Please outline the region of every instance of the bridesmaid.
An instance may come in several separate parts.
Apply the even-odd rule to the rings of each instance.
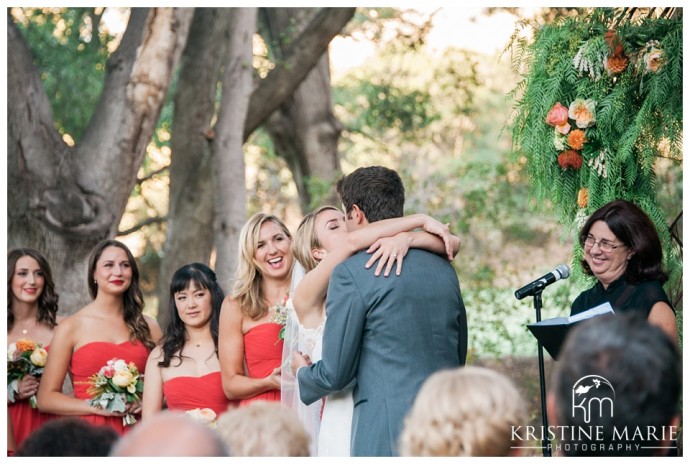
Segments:
[[[8,253],[7,343],[14,343],[23,338],[30,339],[41,344],[48,350],[57,323],[61,318],[57,317],[58,305],[58,298],[53,281],[51,268],[45,257],[39,251],[29,248],[17,248]],[[18,382],[13,404],[8,401],[8,415],[12,425],[12,430],[8,428],[8,433],[13,430],[15,446],[19,446],[29,434],[54,416],[40,412],[31,406],[28,399],[37,393],[40,379],[33,376],[26,376]]]
[[[38,394],[38,404],[41,411],[70,416],[79,416],[96,425],[109,425],[122,435],[127,430],[122,419],[125,413],[110,412],[88,404],[89,377],[97,372],[111,359],[116,358],[135,363],[140,373],[144,373],[148,355],[162,335],[156,320],[142,314],[144,303],[139,284],[139,272],[136,262],[129,249],[122,243],[115,240],[104,240],[95,247],[89,259],[87,279],[88,287],[93,301],[62,321],[55,332],[50,353]],[[68,372],[74,388],[74,397],[66,395],[60,389]],[[127,404],[127,413],[136,414],[141,411],[141,403]]]
[[[218,330],[220,310],[224,296],[213,271],[206,265],[199,263],[192,263],[179,268],[172,277],[167,324],[161,344],[152,350],[147,362],[142,416],[145,420],[161,411],[164,398],[169,410],[187,410],[211,408],[218,417],[231,404],[223,392],[218,354]]]
[[[225,298],[221,311],[219,333],[219,353],[224,391],[228,398],[241,400],[240,406],[256,400],[280,401],[280,369],[283,344],[280,334],[283,325],[273,321],[277,305],[284,305],[289,293],[293,260],[291,248],[292,238],[285,224],[273,215],[258,213],[251,217],[242,229],[240,235],[238,267],[236,272],[234,288],[231,295]]]

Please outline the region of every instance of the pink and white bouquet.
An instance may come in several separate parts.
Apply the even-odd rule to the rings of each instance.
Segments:
[[[93,398],[88,401],[90,405],[113,412],[125,412],[127,404],[140,401],[143,390],[143,376],[139,372],[137,367],[133,362],[127,363],[121,359],[113,358],[95,374],[89,378],[91,384],[87,391]],[[123,425],[131,425],[137,422],[136,418],[128,412],[123,418]]]
[[[38,377],[42,376],[47,359],[48,354],[41,344],[29,339],[23,338],[8,346],[7,363],[8,398],[10,402],[15,402],[15,393],[18,392],[18,382],[27,375]],[[37,408],[36,396],[32,395],[29,399],[32,408]]]

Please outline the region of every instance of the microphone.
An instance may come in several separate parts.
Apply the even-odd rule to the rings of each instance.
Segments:
[[[560,264],[551,272],[530,283],[515,291],[515,297],[520,300],[527,296],[531,296],[542,290],[547,286],[561,279],[567,279],[570,275],[570,268],[564,264]]]

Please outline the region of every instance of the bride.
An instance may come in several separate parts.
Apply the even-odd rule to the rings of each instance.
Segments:
[[[347,232],[343,213],[334,206],[324,206],[304,216],[294,237],[293,254],[306,273],[302,279],[295,278],[300,272],[293,272],[292,311],[286,325],[282,375],[282,401],[297,411],[305,426],[312,436],[312,455],[325,456],[350,456],[351,421],[353,412],[352,385],[343,390],[309,406],[304,405],[299,399],[298,385],[289,367],[292,352],[300,351],[310,363],[321,359],[322,336],[326,318],[325,305],[329,280],[334,267],[358,251],[364,249],[372,255],[365,267],[370,268],[377,262],[375,276],[389,276],[394,265],[396,276],[402,272],[403,259],[409,248],[421,248],[447,256],[450,261],[458,251],[460,242],[458,237],[451,235],[447,226],[426,215],[418,214],[374,222],[359,231]],[[426,231],[412,232],[420,227]]]

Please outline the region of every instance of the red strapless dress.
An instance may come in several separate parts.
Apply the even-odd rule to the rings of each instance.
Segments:
[[[222,386],[221,372],[214,372],[198,377],[180,376],[164,382],[163,386],[163,390],[168,409],[185,411],[200,408],[210,408],[219,416],[231,406],[235,406],[236,402],[228,400],[224,393]]]
[[[280,367],[282,360],[283,340],[279,338],[279,333],[283,326],[275,323],[266,323],[255,326],[244,335],[244,354],[249,378],[263,378],[269,375],[275,368]],[[274,389],[259,394],[253,397],[241,400],[240,406],[259,400],[270,401],[281,401],[280,389]]]
[[[87,400],[92,398],[87,392],[89,385],[89,377],[98,372],[112,358],[122,359],[127,363],[134,362],[140,373],[144,373],[149,351],[140,341],[133,342],[127,341],[118,344],[107,342],[98,341],[85,344],[73,353],[69,369],[74,387],[74,397]],[[110,426],[122,435],[132,427],[122,425],[122,417],[93,415],[79,416],[89,422],[96,425],[106,425]]]
[[[15,441],[17,447],[35,430],[48,421],[57,417],[57,415],[41,412],[37,409],[32,408],[28,399],[26,400],[19,400],[16,402],[8,405],[8,413],[11,420],[14,433]],[[49,352],[49,347],[47,346],[44,348]]]

